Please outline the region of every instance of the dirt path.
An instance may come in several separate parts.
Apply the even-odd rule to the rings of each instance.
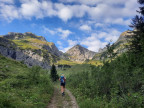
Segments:
[[[56,86],[54,88],[54,93],[52,98],[51,101],[47,107],[48,108],[79,108],[75,99],[75,98],[72,94],[67,88],[65,91],[65,96],[62,96],[60,91],[60,87]]]

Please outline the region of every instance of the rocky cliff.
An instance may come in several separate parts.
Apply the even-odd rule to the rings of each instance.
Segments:
[[[66,54],[70,55],[69,56],[69,59],[73,61],[82,62],[83,62],[88,59],[92,59],[93,57],[96,53],[92,51],[89,51],[89,50],[85,48],[80,45],[77,45],[73,47],[66,52]]]
[[[28,65],[28,66],[32,66],[37,65],[42,67],[46,69],[49,68],[51,64],[57,62],[63,54],[63,53],[59,51],[57,47],[56,47],[54,43],[48,42],[46,41],[44,37],[38,36],[29,32],[23,33],[17,33],[11,32],[6,35],[0,37],[0,53],[4,56],[14,59],[18,61],[20,61]]]

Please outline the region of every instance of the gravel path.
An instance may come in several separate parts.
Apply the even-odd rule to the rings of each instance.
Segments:
[[[54,92],[53,96],[48,106],[46,107],[49,108],[80,108],[78,106],[75,98],[72,94],[67,88],[65,91],[65,96],[62,96],[60,91],[60,87],[56,86],[55,85]]]

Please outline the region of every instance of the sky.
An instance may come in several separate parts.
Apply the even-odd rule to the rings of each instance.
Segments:
[[[129,25],[131,24],[131,19],[137,14],[136,9],[137,11],[139,6],[136,0],[0,0],[0,35],[4,35],[10,32],[18,32],[22,33],[27,32],[31,32],[39,36],[45,37],[48,42],[53,42],[57,46],[59,50],[65,52],[72,47],[77,44],[79,44],[88,49],[97,52],[101,48],[105,47],[107,43],[111,41],[114,42],[118,39],[121,33],[129,29]]]

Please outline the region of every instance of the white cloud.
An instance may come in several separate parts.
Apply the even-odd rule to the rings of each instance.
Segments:
[[[70,9],[66,7],[64,8],[63,8],[60,10],[59,10],[58,14],[59,18],[60,18],[64,21],[66,22],[67,20],[72,18],[73,14],[71,10],[72,9]]]
[[[79,29],[85,31],[91,31],[91,27],[87,25],[82,25],[82,27],[81,25]]]
[[[77,44],[78,44],[78,41],[68,40],[67,39],[68,45],[68,47],[62,48],[61,49],[62,52],[66,52],[67,51],[71,48]]]
[[[49,16],[50,17],[58,15],[57,14],[57,12],[54,8],[54,4],[52,2],[48,1],[42,1],[41,6],[41,8],[43,12],[44,16]]]
[[[14,2],[14,0],[0,0],[0,4],[1,3],[13,4]]]
[[[77,41],[69,40],[68,39],[69,46],[73,46],[77,44],[78,42]]]
[[[91,36],[88,37],[84,39],[79,43],[86,46],[87,46],[89,50],[91,50],[96,52],[100,49],[98,48],[104,48],[109,41],[110,43],[111,39],[113,43],[114,42],[118,39],[119,35],[120,37],[120,32],[114,29],[108,29],[110,30],[106,30],[108,31],[106,32],[92,33]]]
[[[99,49],[100,48],[106,47],[104,46],[108,43],[107,42],[103,42],[99,40],[96,36],[89,36],[91,37],[87,37],[87,38],[82,40],[80,43],[82,45],[88,46],[87,47],[89,50],[97,52]]]
[[[102,0],[59,0],[59,1],[67,3],[72,3],[72,2],[84,4],[90,5],[94,5],[100,2]]]
[[[15,19],[21,18],[20,14],[19,16],[19,12],[18,9],[13,5],[2,4],[4,3],[0,4],[0,18],[3,19],[3,18],[9,22],[10,22]]]
[[[53,3],[52,1],[40,0],[20,0],[21,3],[19,8],[15,4],[12,5],[14,2],[14,0],[0,0],[0,14],[1,18],[3,18],[7,20],[9,19],[11,22],[11,20],[23,18],[30,19],[33,17],[38,18],[51,17],[56,16],[66,22],[74,17],[79,18],[86,16],[90,19],[100,22],[102,22],[109,23],[114,21],[114,18],[115,19],[120,20],[122,17],[121,22],[127,23],[127,20],[124,20],[125,17],[129,18],[135,15],[136,15],[136,9],[138,9],[138,4],[136,0],[128,0],[130,1],[122,0],[109,0],[105,1],[101,0],[62,0],[60,1],[67,2],[71,2],[69,3],[75,2],[73,3],[75,4],[68,4],[60,3],[61,2]],[[11,3],[11,6],[9,6],[5,3]],[[3,12],[4,8],[6,12]],[[76,5],[75,3],[79,3],[77,4]],[[11,12],[12,14],[8,13]],[[118,24],[117,21],[115,21]],[[14,17],[13,15],[14,13]]]
[[[63,30],[62,28],[58,28],[57,31],[61,37],[63,39],[65,39],[71,34],[73,33],[69,30]]]
[[[73,33],[69,30],[65,30],[61,28],[49,29],[48,27],[42,26],[42,29],[44,33],[50,33],[52,35],[56,35],[56,34],[60,36],[62,38],[60,39],[65,39],[71,34]]]
[[[96,23],[95,26],[96,27],[104,27],[104,24],[100,23]]]
[[[34,0],[32,1],[27,3],[23,3],[21,6],[20,10],[23,17],[27,19],[31,19],[33,17],[39,18],[43,18],[44,17],[41,9],[41,3],[36,0]]]
[[[62,42],[61,41],[57,41],[57,44],[61,46],[62,44]]]
[[[46,33],[50,33],[52,35],[56,34],[57,32],[48,28],[44,26],[42,26],[43,32]]]

